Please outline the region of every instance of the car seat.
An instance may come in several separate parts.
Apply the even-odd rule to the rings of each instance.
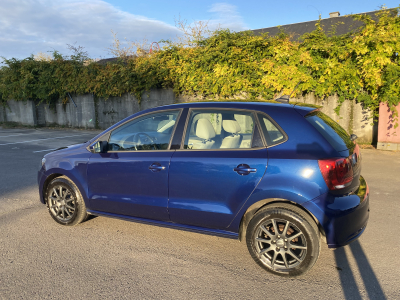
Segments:
[[[241,135],[238,133],[242,130],[239,124],[236,120],[223,120],[222,126],[225,131],[231,134],[223,139],[222,143],[220,148],[234,149],[239,147],[241,140]]]
[[[214,129],[211,123],[208,119],[204,119],[200,119],[197,121],[196,132],[196,136],[203,140],[204,141],[198,142],[193,144],[193,149],[211,149],[216,141],[210,139],[215,137],[216,134]]]

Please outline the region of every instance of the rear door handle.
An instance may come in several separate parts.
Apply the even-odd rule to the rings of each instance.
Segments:
[[[165,170],[166,167],[161,165],[162,164],[155,162],[157,163],[154,163],[149,166],[149,170],[151,170],[153,172],[158,172],[162,170]]]
[[[244,175],[248,175],[248,174],[257,172],[257,169],[255,168],[251,168],[249,165],[245,164],[241,164],[234,168],[233,170],[238,173],[238,174],[243,176]]]

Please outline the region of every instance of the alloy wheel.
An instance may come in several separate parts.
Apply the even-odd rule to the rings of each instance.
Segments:
[[[269,219],[259,225],[256,231],[254,244],[260,260],[271,269],[278,271],[288,271],[300,265],[305,258],[307,253],[307,245],[305,237],[303,233],[296,225],[289,221],[281,219]]]
[[[77,207],[76,202],[76,198],[69,188],[65,188],[67,187],[60,185],[56,185],[58,186],[54,186],[49,197],[49,208],[52,215],[62,222],[68,222],[73,218],[76,213]]]

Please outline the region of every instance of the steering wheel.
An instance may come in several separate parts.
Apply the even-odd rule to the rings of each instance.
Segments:
[[[146,133],[136,133],[133,138],[133,142],[135,143],[135,149],[137,150],[137,148],[136,146],[141,145],[144,143],[148,144],[147,141],[151,142],[149,143],[154,149],[152,150],[157,150],[159,149],[153,138]],[[140,136],[144,136],[144,139],[141,139]]]

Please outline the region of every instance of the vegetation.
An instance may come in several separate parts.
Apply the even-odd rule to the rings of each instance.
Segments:
[[[125,93],[131,93],[140,99],[141,93],[152,88],[172,87],[177,94],[201,96],[210,99],[231,99],[235,97],[258,99],[272,99],[278,95],[291,93],[296,84],[301,82],[294,94],[302,94],[313,92],[319,97],[325,97],[336,93],[342,102],[346,99],[357,100],[376,113],[380,102],[387,103],[392,110],[400,102],[400,21],[398,8],[394,10],[383,9],[379,14],[379,20],[375,21],[366,15],[349,16],[363,22],[364,26],[345,35],[337,36],[325,33],[319,21],[314,31],[303,36],[300,41],[294,41],[284,32],[275,37],[254,35],[250,32],[231,32],[227,30],[220,30],[210,33],[206,28],[206,24],[200,24],[199,28],[193,27],[188,28],[184,22],[178,21],[178,25],[186,29],[185,36],[177,41],[163,41],[162,50],[149,52],[144,45],[123,49],[117,39],[114,45],[115,54],[120,53],[121,60],[116,63],[104,65],[89,61],[85,52],[79,47],[71,46],[75,53],[67,58],[55,51],[51,60],[46,57],[36,60],[33,56],[22,60],[14,59],[3,59],[4,66],[0,68],[0,102],[10,99],[23,100],[30,99],[49,103],[60,98],[66,98],[69,91],[78,94],[93,93],[98,97],[120,96]],[[128,55],[132,49],[137,49],[136,54]]]

